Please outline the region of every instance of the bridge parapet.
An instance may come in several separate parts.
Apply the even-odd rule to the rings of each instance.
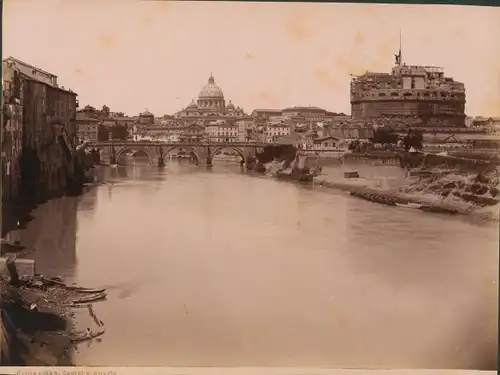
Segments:
[[[225,149],[230,149],[236,151],[242,158],[245,163],[250,158],[254,157],[269,143],[251,142],[164,142],[150,141],[146,142],[114,141],[106,141],[104,142],[91,142],[87,143],[87,147],[92,147],[106,150],[110,157],[110,162],[115,165],[120,158],[127,150],[143,150],[148,156],[152,165],[164,165],[165,157],[174,150],[180,149],[188,152],[194,155],[197,161],[198,165],[211,165],[214,156]]]
[[[88,142],[86,146],[91,147],[119,146],[139,147],[156,146],[197,147],[263,147],[275,144],[271,143],[249,142],[233,142],[229,143],[223,142],[198,142],[194,143],[184,142],[156,142],[152,141],[144,142],[125,141],[121,142],[113,141],[98,141],[96,142]]]

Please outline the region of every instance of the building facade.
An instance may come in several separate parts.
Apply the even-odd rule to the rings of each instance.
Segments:
[[[179,123],[175,123],[165,126],[153,126],[143,127],[132,133],[134,141],[143,140],[148,140],[168,142],[202,142],[206,137],[206,130],[204,126],[194,123],[189,124]]]
[[[284,122],[269,122],[265,128],[266,141],[270,143],[275,143],[281,138],[289,136],[291,132],[292,125]]]
[[[207,140],[211,142],[220,142],[231,143],[238,142],[240,138],[239,126],[234,122],[227,122],[223,120],[219,120],[208,123],[205,127],[205,131],[207,136]]]
[[[252,111],[251,116],[251,117],[256,118],[268,118],[281,117],[282,115],[282,109],[256,109]]]
[[[300,118],[306,121],[324,121],[328,116],[328,112],[324,109],[317,107],[312,106],[310,107],[295,107],[287,108],[282,110],[282,116],[289,118]]]
[[[138,123],[141,125],[153,125],[155,121],[154,114],[146,110],[146,111],[139,114],[138,119]]]
[[[357,120],[366,119],[379,120],[385,125],[396,127],[465,127],[465,108],[466,96],[464,84],[444,75],[443,69],[439,67],[401,64],[401,55],[398,55],[391,73],[368,73],[352,78],[350,90],[351,110],[353,119]]]
[[[99,120],[87,116],[83,113],[76,113],[76,123],[77,139],[79,143],[86,141],[98,141],[99,125]]]
[[[3,129],[1,133],[1,139],[2,145],[1,149],[2,173],[2,201],[12,201],[19,198],[21,183],[21,157],[23,133],[23,97],[22,82],[20,72],[4,60],[2,72],[3,117]]]
[[[487,133],[491,134],[495,134],[500,133],[500,118],[498,117],[480,117],[478,116],[473,119],[471,123],[472,127],[480,129],[484,129]]]
[[[236,124],[238,128],[238,142],[250,142],[255,140],[254,133],[255,128],[253,119],[250,117],[246,117],[240,119],[236,121]]]
[[[13,58],[9,58],[3,61],[3,78],[15,83],[9,85],[11,89],[7,94],[7,100],[16,102],[19,107],[15,118],[22,123],[20,161],[21,183],[20,190],[28,197],[35,199],[64,191],[76,178],[75,170],[76,164],[76,142],[77,138],[75,117],[78,104],[76,93],[59,86],[55,75]],[[22,111],[22,121],[20,116],[19,111]]]

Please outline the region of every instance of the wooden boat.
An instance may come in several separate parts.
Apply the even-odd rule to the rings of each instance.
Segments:
[[[82,287],[72,286],[66,286],[66,289],[71,291],[80,292],[78,293],[93,294],[103,293],[107,290],[106,289],[102,288],[94,288],[96,289]]]
[[[54,278],[49,278],[42,276],[40,276],[41,281],[47,284],[53,284],[61,286],[66,287],[66,284],[63,282]]]
[[[74,336],[70,338],[71,342],[76,343],[84,341],[91,340],[100,336],[104,334],[105,332],[105,330],[101,330],[103,331],[93,332],[89,333],[91,334],[82,333],[81,335],[75,336]]]
[[[60,278],[47,278],[42,276],[41,279],[44,283],[53,284],[63,287],[68,290],[77,292],[82,293],[91,293],[95,294],[99,293],[103,293],[107,290],[103,288],[90,288],[75,286],[69,286],[67,285],[63,282],[58,279]]]
[[[73,304],[83,304],[91,302],[94,302],[102,300],[106,298],[106,294],[104,293],[100,293],[95,295],[78,299],[73,300]]]
[[[423,205],[422,204],[414,203],[410,203],[404,204],[396,203],[396,206],[404,208],[416,209],[420,209]]]

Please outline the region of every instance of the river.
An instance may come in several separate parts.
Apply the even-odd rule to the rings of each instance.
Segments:
[[[463,218],[432,214],[369,203],[332,190],[313,188],[262,177],[245,175],[237,163],[217,162],[212,170],[172,160],[164,170],[141,164],[99,170],[100,185],[87,188],[82,197],[66,197],[47,202],[32,213],[34,218],[19,234],[22,244],[36,248],[37,271],[46,275],[60,275],[83,286],[108,287],[108,300],[95,305],[94,310],[107,328],[101,342],[81,346],[74,356],[75,365],[132,366],[229,366],[436,368],[496,369],[497,337],[498,230],[495,224],[479,224]]]

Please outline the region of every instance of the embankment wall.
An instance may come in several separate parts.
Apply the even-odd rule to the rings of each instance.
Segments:
[[[488,161],[469,158],[465,158],[446,155],[415,153],[405,153],[399,155],[401,166],[404,167],[414,167],[431,168],[438,167],[453,168],[465,170],[469,170],[479,172],[484,172],[496,167],[500,163],[493,161]]]

